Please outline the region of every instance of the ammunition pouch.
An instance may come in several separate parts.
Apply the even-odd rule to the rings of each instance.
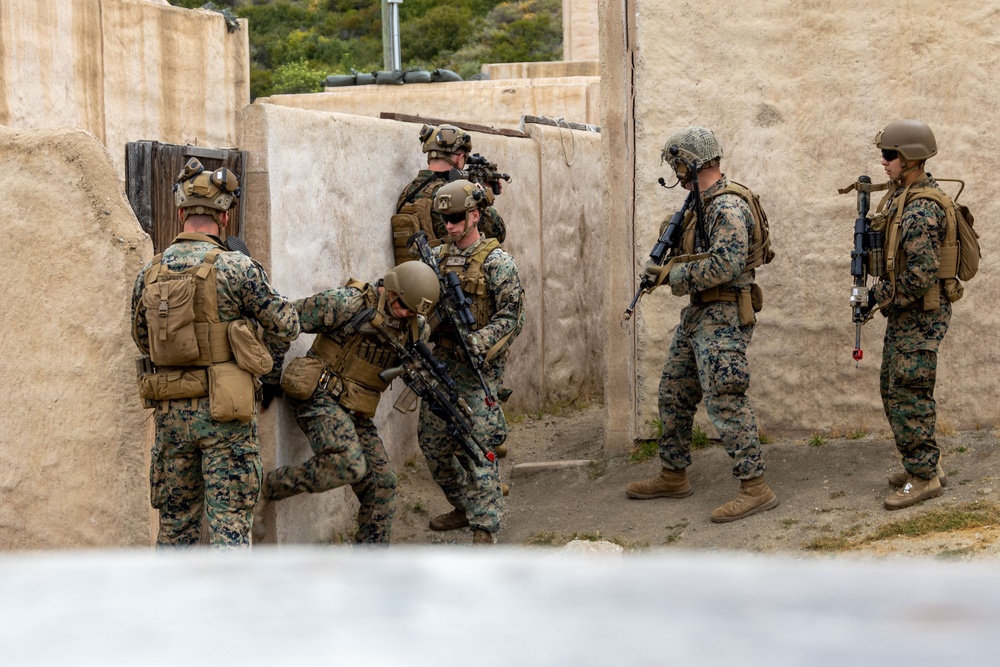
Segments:
[[[156,372],[141,373],[137,378],[138,389],[140,397],[146,400],[157,401],[204,397],[209,395],[210,388],[207,370],[201,368],[189,369],[163,369]]]
[[[228,339],[237,365],[242,369],[254,375],[259,376],[269,373],[273,368],[273,360],[261,337],[256,324],[246,319],[229,322],[228,333]]]
[[[257,381],[252,373],[242,369],[234,362],[228,362],[213,365],[207,369],[210,413],[212,419],[218,421],[234,421],[249,422],[253,417],[256,406],[255,392]]]
[[[308,356],[294,358],[285,368],[281,376],[280,385],[283,391],[293,399],[306,400],[313,396],[320,384],[320,380],[326,369],[326,364],[319,358]]]

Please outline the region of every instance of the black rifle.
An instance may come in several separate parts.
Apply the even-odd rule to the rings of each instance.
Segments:
[[[866,285],[866,274],[869,268],[878,263],[879,257],[872,257],[882,252],[883,235],[872,230],[868,214],[870,206],[871,180],[868,175],[861,175],[853,186],[844,190],[856,189],[858,216],[855,221],[854,234],[854,245],[851,255],[851,273],[854,279],[850,300],[853,311],[853,318],[856,328],[856,341],[852,356],[857,365],[863,357],[861,346],[861,328],[867,318],[865,310],[869,302],[869,297]]]
[[[426,402],[431,412],[445,422],[449,434],[460,442],[469,455],[480,465],[495,461],[495,454],[475,437],[471,410],[464,399],[457,394],[456,385],[443,363],[437,360],[423,341],[417,341],[408,346],[404,346],[396,340],[385,337],[400,359],[400,365],[380,372],[379,377],[385,382],[390,382],[397,377],[402,377],[404,383]]]
[[[490,162],[480,154],[474,153],[467,157],[464,170],[453,170],[454,177],[449,180],[457,180],[457,178],[463,178],[475,183],[479,183],[490,187],[495,195],[500,194],[500,179],[510,183],[511,179],[510,174],[498,172],[496,163]]]
[[[473,369],[484,391],[487,405],[493,406],[497,403],[481,371],[487,362],[483,355],[473,353],[469,340],[472,333],[470,327],[475,321],[470,309],[471,300],[465,294],[457,274],[453,272],[442,274],[428,242],[426,232],[421,230],[412,235],[408,241],[411,251],[415,245],[420,259],[434,270],[441,288],[441,293],[437,308],[442,320],[453,328],[457,340],[466,358]]]
[[[657,264],[662,266],[669,251],[677,247],[680,241],[681,226],[686,212],[693,203],[696,194],[692,191],[688,195],[682,208],[674,213],[649,255],[650,259]],[[622,321],[623,326],[630,319],[641,296],[653,288],[653,283],[643,274],[638,288],[630,304],[623,314]]]

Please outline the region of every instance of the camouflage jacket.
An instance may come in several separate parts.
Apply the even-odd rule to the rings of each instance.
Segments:
[[[263,340],[274,361],[274,370],[261,378],[262,382],[278,384],[283,358],[293,340],[298,336],[300,328],[297,315],[291,302],[273,290],[261,265],[251,258],[239,252],[228,251],[217,237],[193,233],[181,233],[163,253],[162,263],[172,272],[179,272],[202,263],[206,253],[217,248],[224,250],[215,262],[219,317],[222,322],[249,318],[259,323],[264,331]],[[135,280],[132,299],[133,328],[132,337],[142,353],[149,354],[148,325],[144,309],[140,307],[145,286],[144,275],[153,263],[148,263]]]
[[[488,323],[475,332],[485,350],[488,350],[510,333],[510,336],[494,357],[502,358],[506,351],[522,330],[525,321],[524,308],[524,294],[517,267],[512,256],[501,248],[496,248],[488,254],[483,263],[483,271],[486,283],[487,298],[491,300],[494,312]],[[472,256],[485,240],[481,240],[462,251],[452,248],[453,254]],[[446,244],[433,249],[434,255],[439,262],[451,245]]]
[[[413,199],[422,198],[433,198],[439,188],[449,182],[449,172],[435,172],[425,169],[419,171],[417,175],[402,192],[397,200],[396,211],[400,210],[406,200],[415,193]],[[501,243],[505,241],[506,233],[505,223],[497,210],[492,205],[483,209],[479,226],[480,232],[484,237],[495,238]],[[435,234],[438,239],[447,239],[447,232],[443,220],[439,214],[432,210],[431,215]],[[431,178],[432,174],[436,177]]]
[[[680,265],[678,285],[684,294],[699,292],[718,286],[730,289],[744,287],[753,283],[755,276],[755,270],[745,271],[754,225],[754,221],[749,206],[742,198],[734,194],[713,195],[728,185],[728,179],[724,176],[700,195],[704,208],[705,233],[708,245],[706,250],[696,248],[696,252],[706,252],[709,257]]]
[[[905,266],[897,267],[895,285],[889,284],[887,276],[873,286],[871,291],[882,309],[903,309],[916,305],[921,308],[923,295],[938,284],[937,274],[940,266],[941,246],[946,232],[945,213],[938,204],[929,199],[912,199],[904,206],[901,222],[901,235],[899,247],[906,259]],[[904,188],[900,185],[891,196],[885,208],[891,221]],[[928,175],[925,179],[913,183],[910,188],[925,187],[941,188]]]

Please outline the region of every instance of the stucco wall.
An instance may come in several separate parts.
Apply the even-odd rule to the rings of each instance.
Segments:
[[[563,40],[563,60],[597,60],[599,53],[599,0],[563,0],[562,5]]]
[[[568,121],[600,125],[600,78],[593,76],[573,76],[562,78],[546,78],[393,85],[369,85],[327,88],[325,94],[279,95],[257,101],[312,110],[374,116],[386,111],[469,122],[500,128],[518,128],[523,115],[562,117]]]
[[[247,237],[253,253],[269,262],[272,281],[286,295],[297,299],[344,283],[351,277],[374,282],[392,263],[388,223],[398,194],[425,163],[417,138],[420,125],[366,117],[328,113],[255,103],[242,112],[240,146],[249,151],[248,192],[255,204],[248,207],[248,229],[271,231]],[[505,382],[515,392],[504,408],[510,414],[538,411],[551,404],[599,391],[603,334],[595,326],[600,290],[600,262],[588,264],[586,255],[595,254],[601,243],[600,192],[592,186],[599,140],[596,134],[529,125],[530,139],[472,133],[474,147],[514,176],[496,202],[509,228],[505,248],[515,257],[525,290],[526,326],[511,349]],[[290,499],[277,504],[277,539],[283,542],[327,541],[349,533],[356,505],[349,489]],[[382,401],[375,419],[394,464],[400,468],[408,458],[420,455],[415,441],[416,415],[398,415],[391,409],[401,387],[394,386]],[[262,433],[274,433],[275,450],[265,452],[266,465],[298,463],[309,455],[308,444],[282,400],[262,421]],[[302,354],[313,338],[305,334],[293,347],[293,354]]]
[[[238,31],[228,34],[224,18],[217,12],[184,9],[145,0],[4,0],[0,5],[0,124],[16,128],[49,127],[77,127],[87,130],[104,143],[119,174],[124,174],[124,147],[128,141],[146,140],[207,146],[232,146],[236,139],[236,114],[249,100],[249,54],[247,22],[242,20]]]
[[[606,151],[610,171],[633,173],[635,185],[610,190],[608,210],[629,212],[634,244],[611,247],[608,276],[609,320],[613,321],[624,307],[662,219],[681,205],[683,193],[663,190],[656,184],[663,142],[674,129],[697,123],[715,129],[726,153],[724,173],[755,188],[768,211],[777,260],[757,273],[767,301],[749,350],[752,378],[751,397],[764,432],[800,432],[886,429],[877,388],[883,320],[864,326],[865,357],[858,369],[850,358],[855,336],[848,305],[855,197],[836,193],[864,172],[878,182],[885,180],[872,139],[881,126],[896,118],[919,117],[935,130],[940,151],[927,167],[936,176],[965,178],[969,184],[961,199],[975,211],[985,253],[979,274],[955,309],[951,329],[940,351],[937,392],[940,425],[965,428],[996,423],[996,300],[1000,267],[993,252],[998,204],[986,188],[998,140],[995,93],[991,78],[1000,61],[993,44],[1000,25],[1000,3],[970,5],[892,0],[873,11],[870,2],[775,2],[737,5],[721,0],[670,3],[605,0],[602,38],[605,116],[620,114],[626,123],[606,122],[605,133],[621,151]],[[608,359],[608,386],[630,384],[638,399],[626,407],[619,402],[609,421],[635,422],[630,437],[651,432],[646,422],[654,417],[659,370],[683,301],[662,290],[644,298],[633,331],[610,329],[609,347],[617,354],[631,349],[637,360],[637,380],[629,380],[627,367]],[[619,432],[610,446],[620,448],[628,438]]]
[[[7,242],[0,246],[0,373],[4,388],[0,395],[0,550],[136,545],[149,544],[147,412],[142,409],[135,392],[135,349],[129,337],[131,285],[142,264],[152,256],[151,244],[129,209],[108,156],[94,137],[78,129],[14,130],[0,126],[0,178]]]

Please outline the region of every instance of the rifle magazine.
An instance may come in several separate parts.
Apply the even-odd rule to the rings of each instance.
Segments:
[[[412,389],[408,386],[405,386],[403,391],[393,404],[393,408],[398,412],[406,414],[414,412],[417,408],[419,399],[419,395]]]

